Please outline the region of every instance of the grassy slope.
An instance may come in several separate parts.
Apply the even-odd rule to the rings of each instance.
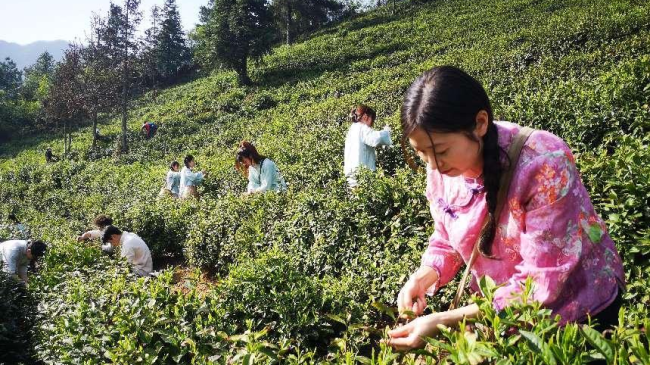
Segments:
[[[325,30],[299,44],[275,48],[262,62],[250,68],[255,87],[237,87],[233,72],[215,72],[211,76],[162,91],[155,99],[150,94],[138,100],[130,113],[131,153],[123,156],[113,156],[112,144],[102,145],[102,152],[93,155],[86,154],[91,139],[87,128],[75,135],[73,146],[79,157],[73,162],[43,165],[42,150],[48,145],[62,143],[45,135],[1,147],[0,170],[5,180],[28,182],[4,184],[0,194],[6,203],[0,208],[4,213],[16,208],[38,234],[67,248],[70,236],[88,226],[89,220],[100,211],[112,214],[121,225],[146,235],[147,225],[138,225],[138,221],[161,210],[188,212],[189,218],[165,217],[165,222],[184,223],[190,241],[201,227],[209,229],[221,212],[233,213],[247,205],[277,204],[285,211],[277,213],[278,223],[268,222],[263,216],[233,235],[233,245],[251,245],[264,252],[263,242],[280,242],[286,247],[302,247],[307,253],[299,253],[315,261],[309,268],[348,264],[350,256],[342,256],[345,260],[321,263],[319,229],[326,238],[339,237],[343,243],[353,240],[362,247],[384,241],[375,237],[363,237],[363,231],[349,235],[328,232],[319,226],[303,228],[317,233],[299,236],[280,223],[293,221],[311,198],[323,207],[342,215],[333,204],[337,199],[359,208],[370,219],[378,220],[378,230],[392,229],[397,215],[383,223],[381,215],[369,212],[377,197],[363,196],[359,201],[349,203],[341,184],[343,137],[348,126],[344,119],[351,105],[362,102],[377,108],[380,125],[386,123],[399,130],[399,106],[404,91],[418,74],[434,65],[456,64],[480,79],[491,97],[497,117],[551,130],[566,139],[581,159],[584,181],[589,185],[602,215],[622,211],[637,218],[608,222],[620,243],[633,243],[639,232],[647,232],[648,212],[642,200],[622,207],[612,206],[610,189],[619,195],[647,196],[648,186],[641,181],[633,194],[627,185],[606,184],[596,178],[615,179],[612,169],[620,168],[625,155],[607,155],[608,145],[619,143],[607,136],[626,134],[633,150],[646,149],[650,122],[647,100],[650,98],[650,5],[646,1],[434,1],[423,5],[402,4],[393,16],[385,8]],[[292,188],[288,198],[247,203],[237,197],[247,182],[232,169],[233,152],[240,139],[254,140],[260,151],[274,159]],[[402,275],[411,271],[424,242],[426,232],[408,234],[394,229],[387,244],[386,252],[398,246],[405,263],[356,263],[368,272],[358,286],[369,285],[370,294],[389,300],[396,293]],[[204,187],[204,199],[198,204],[153,203],[170,159],[182,159],[184,154],[193,153],[201,165],[212,174]],[[378,164],[390,174],[398,171],[398,178],[382,177],[380,187],[393,190],[384,196],[396,197],[420,194],[423,178],[406,173],[399,148],[381,150]],[[161,122],[157,138],[144,142],[137,134],[140,124],[148,119]],[[111,120],[100,128],[116,140],[119,133],[118,119]],[[423,225],[425,206],[407,216],[411,225]],[[236,263],[257,250],[229,252]],[[79,252],[71,256],[94,266],[94,260]],[[185,231],[171,243],[185,245]],[[618,165],[602,165],[601,158],[612,158]],[[394,238],[401,235],[413,236],[411,241]],[[635,166],[647,163],[647,152]],[[345,222],[344,217],[334,216],[335,223]],[[638,176],[618,177],[638,180]],[[642,287],[635,295],[645,295]]]

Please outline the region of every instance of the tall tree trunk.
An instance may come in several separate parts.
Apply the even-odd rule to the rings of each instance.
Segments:
[[[122,102],[122,144],[121,148],[122,152],[128,152],[127,137],[127,106],[128,72],[128,43],[129,39],[128,35],[129,19],[129,0],[127,0],[125,6],[126,17],[125,32],[124,57],[123,62],[123,79]]]
[[[95,149],[98,137],[97,132],[97,124],[98,114],[96,109],[94,109],[93,112],[93,119],[92,128],[93,138],[92,145],[92,149]]]
[[[292,44],[293,40],[292,27],[293,29],[292,20],[292,10],[291,3],[287,1],[286,10],[286,44],[288,45]]]
[[[63,125],[64,147],[64,151],[63,156],[67,156],[68,147],[67,132],[66,128],[67,124],[67,122],[68,121],[64,120]]]
[[[247,57],[244,57],[242,62],[241,60],[236,68],[236,73],[237,71],[238,75],[239,80],[242,85],[250,85],[251,81],[248,75],[247,70]]]

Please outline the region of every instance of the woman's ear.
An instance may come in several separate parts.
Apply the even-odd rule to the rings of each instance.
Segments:
[[[477,137],[482,138],[487,132],[487,131],[489,124],[489,117],[488,113],[484,110],[481,110],[477,113],[476,118],[476,126],[474,132]]]

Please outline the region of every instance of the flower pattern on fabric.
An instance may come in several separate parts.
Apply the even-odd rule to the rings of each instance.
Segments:
[[[477,290],[476,278],[487,274],[502,286],[495,293],[494,306],[499,310],[518,297],[527,278],[532,277],[534,288],[532,297],[561,316],[563,322],[583,319],[588,313],[592,315],[603,309],[615,299],[618,286],[624,283],[622,263],[603,222],[595,212],[587,192],[580,179],[571,150],[561,139],[548,132],[536,131],[529,137],[516,164],[504,211],[497,219],[497,229],[492,251],[497,256],[496,260],[479,256],[471,270],[475,277],[472,287]],[[439,280],[434,289],[440,288],[453,278],[464,262],[468,261],[487,213],[484,191],[468,186],[462,177],[447,177],[428,167],[426,196],[431,206],[431,213],[435,223],[435,230],[422,257],[422,264],[434,268],[439,274]],[[499,144],[506,152],[520,127],[509,122],[496,122],[499,135]]]
[[[518,200],[513,198],[514,199],[510,199],[509,203],[509,207],[512,217],[520,227],[524,227],[524,221],[525,213],[522,208]]]

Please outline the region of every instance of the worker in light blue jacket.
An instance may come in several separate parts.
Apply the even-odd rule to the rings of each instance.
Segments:
[[[174,198],[178,198],[180,195],[180,188],[181,172],[179,171],[180,165],[178,161],[173,161],[170,165],[170,169],[167,173],[166,177],[165,184],[162,188],[159,194],[160,198],[168,195]]]
[[[19,239],[24,240],[28,239],[30,236],[30,231],[27,225],[19,220],[14,213],[10,213],[8,217],[11,223],[8,225],[4,225],[0,227],[3,231],[7,231],[8,235],[15,239]]]
[[[361,166],[373,171],[376,171],[376,153],[375,148],[382,145],[389,146],[393,144],[390,135],[391,129],[387,126],[381,131],[374,130],[373,127],[376,117],[376,112],[372,109],[365,105],[360,105],[352,109],[350,116],[353,123],[347,133],[346,137],[344,155],[344,171],[350,187],[355,187],[357,184],[355,173]]]
[[[202,183],[204,179],[207,175],[204,171],[196,172],[193,171],[196,165],[193,155],[187,155],[184,160],[185,167],[181,170],[180,183],[180,197],[184,199],[192,197],[198,198],[198,192],[197,187]]]
[[[286,183],[280,173],[276,164],[270,159],[260,155],[254,146],[248,141],[241,142],[236,155],[236,165],[238,169],[248,176],[249,182],[247,188],[247,194],[258,193],[262,193],[268,191],[285,191],[287,188]]]

